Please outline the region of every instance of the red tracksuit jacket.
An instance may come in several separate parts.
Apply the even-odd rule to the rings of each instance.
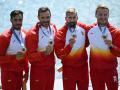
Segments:
[[[39,42],[38,38],[39,38],[38,34],[40,26],[40,24],[38,23],[33,27],[31,28],[27,35],[26,47],[27,47],[28,52],[29,56],[28,54],[29,59],[29,63],[30,62],[32,66],[39,66],[45,68],[49,68],[54,66],[55,65],[55,61],[54,50],[53,51],[50,55],[46,56],[43,52],[39,52],[37,51],[38,47],[38,40]],[[52,32],[56,33],[56,29],[55,25],[51,24],[52,25],[53,25],[55,31]]]
[[[104,50],[103,48],[103,50],[98,48],[92,47],[91,46],[90,55],[90,65],[91,69],[113,69],[117,67],[117,57],[119,57],[120,55],[120,30],[117,29],[108,23],[107,25],[106,25],[111,35],[112,39],[113,46],[112,48],[108,50]],[[92,33],[94,36],[94,31],[92,31],[95,27],[96,25],[97,24],[93,25],[93,29],[92,27],[88,33],[88,38],[92,38]],[[93,41],[92,40],[93,39],[89,39],[89,42]],[[100,43],[96,40],[96,42],[94,39],[94,42]],[[93,37],[97,39],[99,37]],[[90,44],[92,44],[91,42]]]
[[[69,45],[65,45],[66,39],[66,34],[68,29],[66,23],[60,30],[59,29],[57,34],[55,40],[56,45],[55,46],[56,53],[58,58],[60,58],[62,61],[63,66],[67,66],[65,65],[69,66],[68,65],[72,67],[78,67],[83,66],[87,63],[88,55],[87,57],[86,47],[89,45],[88,40],[86,36],[87,34],[87,30],[90,28],[88,27],[84,24],[77,22],[77,25],[86,30],[85,33],[82,34],[85,34],[85,41],[84,45],[85,43],[84,47],[83,47],[78,51],[72,55],[70,55],[70,54],[72,47],[68,44]]]
[[[12,34],[12,32],[9,28],[9,30],[6,30],[0,37],[0,64],[2,71],[11,71],[20,72],[24,70],[26,71],[24,72],[28,74],[28,64],[27,57],[23,58],[25,59],[19,60],[21,61],[16,60],[16,56],[14,55],[7,55],[6,52],[10,42]],[[25,30],[22,29],[23,32],[26,33]]]

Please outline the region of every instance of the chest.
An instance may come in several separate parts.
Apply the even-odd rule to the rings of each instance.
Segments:
[[[112,37],[110,32],[108,28],[105,29],[103,34],[102,30],[101,32],[99,28],[100,27],[96,27],[92,29],[88,32],[88,36],[90,44],[91,47],[103,49],[108,49],[108,47],[105,43],[104,41],[105,39],[110,40],[112,41]]]
[[[43,28],[39,28],[39,30],[38,34],[39,32],[38,37],[38,47],[41,48],[45,48],[51,41],[54,45],[54,38],[55,34],[55,30],[51,25],[51,27],[47,29]]]
[[[76,37],[76,41],[73,47],[73,49],[78,49],[84,46],[85,42],[85,37],[86,39],[85,34],[85,30],[82,28],[77,26],[75,30],[72,32],[72,31],[68,29],[66,35],[66,44],[65,42],[66,45],[69,44],[69,40],[75,33]]]
[[[16,35],[17,35],[17,39],[16,36],[14,34],[12,34],[10,39],[10,43],[7,50],[7,54],[16,54],[17,52],[21,52],[23,48],[24,46],[25,48],[25,36],[26,36],[24,32],[18,33],[17,31]],[[19,40],[18,41],[18,39],[19,39]]]

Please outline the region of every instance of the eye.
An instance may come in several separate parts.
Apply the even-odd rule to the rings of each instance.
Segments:
[[[22,21],[22,19],[19,19],[19,21]]]
[[[102,16],[102,13],[97,14],[100,16]]]
[[[44,17],[41,17],[41,19],[44,19]]]
[[[18,20],[16,19],[12,19],[16,22]]]
[[[45,17],[48,19],[50,19],[50,16]]]
[[[74,16],[73,19],[76,19],[76,16]]]
[[[108,14],[104,14],[104,16],[108,16]]]
[[[73,17],[68,17],[70,19]]]

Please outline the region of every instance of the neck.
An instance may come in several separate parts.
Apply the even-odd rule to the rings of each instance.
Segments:
[[[19,29],[15,29],[13,30],[20,31],[20,29]]]
[[[44,27],[47,31],[49,27],[49,26],[41,26]]]
[[[13,27],[11,28],[17,31],[20,31],[21,29],[22,28],[17,28]]]
[[[105,24],[98,24],[99,27],[105,27]]]
[[[47,29],[48,29],[48,27],[44,27]]]

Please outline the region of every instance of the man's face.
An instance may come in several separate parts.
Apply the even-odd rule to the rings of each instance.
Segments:
[[[103,25],[104,26],[108,21],[109,15],[109,11],[106,9],[99,8],[96,13],[96,15],[97,21],[99,25]]]
[[[70,27],[75,28],[76,27],[76,23],[78,19],[78,17],[76,13],[68,13],[65,19],[66,19],[66,22],[69,28]]]
[[[20,14],[19,14],[14,17],[12,17],[10,21],[11,21],[12,25],[12,27],[13,27],[18,30],[20,30],[22,26],[23,16]]]
[[[49,11],[45,11],[47,12],[41,12],[39,16],[38,15],[38,19],[39,19],[42,26],[47,27],[50,25],[50,20],[51,16]]]

